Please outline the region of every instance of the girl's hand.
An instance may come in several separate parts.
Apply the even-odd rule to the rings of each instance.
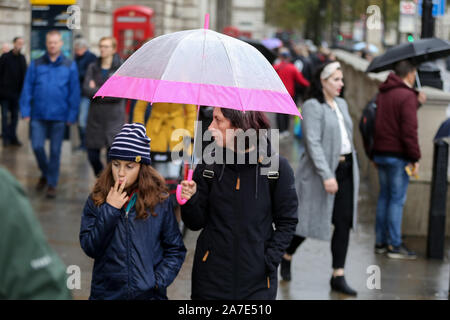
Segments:
[[[195,182],[196,181],[191,180],[191,181],[184,180],[181,182],[182,188],[182,192],[181,194],[184,199],[188,200],[195,194],[197,190],[197,186]]]
[[[126,178],[125,178],[122,184],[119,185],[119,179],[116,180],[115,184],[110,190],[107,197],[106,202],[112,206],[118,209],[121,209],[126,202],[128,201],[129,197],[128,197],[126,192],[123,191],[126,184]]]
[[[94,89],[96,86],[96,85],[94,81],[95,80],[90,80],[89,85],[90,88]]]
[[[338,184],[335,178],[329,178],[331,179],[324,180],[323,184],[324,184],[325,191],[330,194],[334,194],[337,193],[338,189]]]

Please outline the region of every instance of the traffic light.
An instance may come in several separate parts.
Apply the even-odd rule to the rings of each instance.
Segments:
[[[414,42],[414,36],[412,34],[408,34],[407,38],[408,42]]]

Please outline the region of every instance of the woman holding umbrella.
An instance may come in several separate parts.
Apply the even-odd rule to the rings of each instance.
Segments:
[[[304,103],[303,108],[304,121],[303,122],[305,150],[301,157],[296,177],[296,187],[299,197],[298,217],[300,222],[297,227],[296,235],[288,248],[281,264],[281,274],[284,280],[290,280],[290,260],[298,247],[308,237],[324,240],[331,240],[332,261],[333,273],[330,283],[333,290],[350,295],[357,295],[356,291],[348,286],[344,277],[344,267],[348,247],[350,228],[355,227],[356,219],[359,179],[359,174],[355,150],[352,140],[353,134],[353,126],[346,101],[338,97],[343,87],[343,75],[339,62],[330,62],[320,67],[313,79],[309,100]],[[334,225],[334,230],[332,235],[332,225]]]
[[[285,158],[271,154],[271,148],[269,143],[267,150],[258,150],[258,146],[265,143],[257,138],[259,129],[269,129],[269,122],[263,113],[251,111],[244,112],[221,108],[214,108],[213,119],[209,129],[217,145],[216,154],[223,154],[225,159],[234,159],[223,163],[218,158],[213,165],[200,164],[196,167],[192,181],[182,181],[182,197],[188,200],[181,208],[182,218],[186,226],[193,230],[203,229],[197,241],[192,274],[192,299],[231,299],[235,300],[254,299],[275,299],[277,290],[277,268],[282,256],[294,233],[297,222],[297,196],[295,191],[293,171]],[[279,159],[279,171],[262,175],[263,164],[267,163],[267,154],[272,162]],[[239,128],[248,134],[249,139],[240,145],[238,136]]]
[[[268,157],[257,151],[260,142],[264,143],[265,139],[258,140],[258,129],[268,129],[269,125],[263,112],[285,113],[300,116],[300,112],[274,69],[264,56],[253,47],[244,42],[208,29],[209,22],[207,14],[204,28],[177,32],[152,39],[133,54],[97,92],[96,96],[123,97],[154,102],[182,103],[200,106],[215,106],[213,121],[209,127],[218,145],[217,151],[230,149],[232,158],[244,158],[243,164],[226,163],[221,165],[219,161],[212,165],[198,164],[192,183],[192,168],[188,171],[187,180],[177,187],[177,200],[182,206],[182,218],[187,226],[195,230],[204,229],[198,241],[193,272],[192,297],[198,299],[275,299],[276,294],[277,276],[276,270],[285,249],[293,236],[297,222],[297,196],[295,190],[293,173],[286,159],[279,157]],[[243,147],[239,149],[235,139],[240,129],[250,133]],[[266,175],[259,174],[267,171],[266,164],[274,161],[280,164],[278,168]]]

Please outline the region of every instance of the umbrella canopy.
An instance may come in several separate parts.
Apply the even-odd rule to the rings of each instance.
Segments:
[[[256,48],[238,39],[206,29],[197,29],[177,32],[157,37],[144,45],[131,56],[124,63],[104,84],[98,91],[95,96],[109,96],[143,100],[151,102],[164,102],[214,106],[245,111],[257,111],[283,113],[301,116],[296,105],[289,94],[275,70],[269,62]]]
[[[246,38],[241,38],[239,39],[251,45],[256,48],[259,52],[263,54],[263,55],[269,62],[271,65],[276,60],[277,56],[277,54],[269,48],[265,46],[262,42]]]
[[[425,38],[427,39],[422,39],[412,42],[405,43],[388,49],[385,53],[377,57],[371,62],[366,71],[367,72],[379,72],[393,69],[395,64],[401,60],[412,59],[413,63],[417,64],[417,65],[423,62],[442,58],[450,54],[450,44],[448,41],[436,38]]]
[[[435,140],[441,139],[444,138],[450,138],[450,118],[449,118],[441,124],[440,128],[438,130],[434,139]]]
[[[267,48],[272,50],[280,47],[283,46],[283,43],[280,39],[276,38],[268,38],[261,40],[261,43]]]
[[[374,44],[368,44],[365,42],[359,42],[355,44],[354,43],[353,50],[358,51],[362,50],[367,48],[369,52],[374,53],[378,53],[379,50],[378,49]]]

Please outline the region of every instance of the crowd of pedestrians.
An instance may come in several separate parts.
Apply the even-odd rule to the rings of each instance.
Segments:
[[[186,251],[178,223],[181,219],[190,230],[201,230],[193,258],[192,281],[192,299],[276,299],[279,265],[283,281],[291,281],[291,260],[298,247],[308,238],[330,241],[332,258],[331,289],[354,297],[357,293],[346,281],[344,271],[351,229],[356,227],[359,184],[358,162],[353,141],[354,130],[347,103],[343,96],[344,75],[340,64],[330,50],[325,48],[313,53],[304,45],[281,47],[274,67],[290,95],[302,107],[303,150],[295,176],[288,160],[276,153],[266,136],[248,135],[243,145],[236,142],[237,131],[256,132],[270,129],[270,122],[264,113],[253,111],[246,112],[205,106],[201,116],[210,123],[207,127],[217,146],[210,156],[221,161],[197,165],[192,181],[182,180],[182,196],[188,202],[179,209],[166,182],[166,178],[179,175],[182,168],[171,163],[169,155],[180,141],[170,141],[174,129],[186,129],[188,138],[194,138],[195,105],[136,102],[132,123],[128,124],[124,98],[92,97],[123,62],[116,52],[117,43],[114,37],[102,37],[99,42],[99,58],[91,52],[86,41],[81,38],[75,40],[75,59],[71,60],[60,52],[64,41],[57,30],[46,34],[46,53],[28,66],[22,53],[23,38],[14,38],[13,48],[0,57],[0,103],[2,107],[2,138],[4,148],[22,145],[16,134],[19,114],[29,123],[31,144],[41,175],[36,186],[38,191],[46,190],[47,198],[56,198],[59,177],[61,149],[69,125],[78,124],[81,150],[87,150],[87,158],[97,179],[83,209],[79,239],[83,251],[94,260],[90,299],[167,299],[167,288],[176,277],[185,259]],[[379,173],[380,191],[376,215],[376,253],[386,253],[389,258],[413,259],[417,256],[401,241],[401,221],[409,178],[404,167],[418,173],[420,156],[417,129],[417,108],[427,97],[413,89],[417,68],[409,61],[401,61],[379,89],[373,161]],[[276,119],[281,138],[289,137],[291,116],[278,114]],[[260,171],[270,166],[265,157],[278,161],[278,169],[263,176]],[[38,233],[36,247],[52,254]],[[5,293],[0,286],[0,297],[25,297],[17,293]],[[3,190],[18,199],[17,187]],[[66,297],[67,292],[55,289],[55,297]],[[26,204],[20,208],[26,218],[30,211]],[[48,266],[60,271],[59,260]],[[50,155],[46,153],[45,142],[50,139]],[[102,148],[107,152],[105,162],[100,157]],[[0,171],[7,181],[14,180]],[[267,148],[261,152],[260,145],[265,143]]]

